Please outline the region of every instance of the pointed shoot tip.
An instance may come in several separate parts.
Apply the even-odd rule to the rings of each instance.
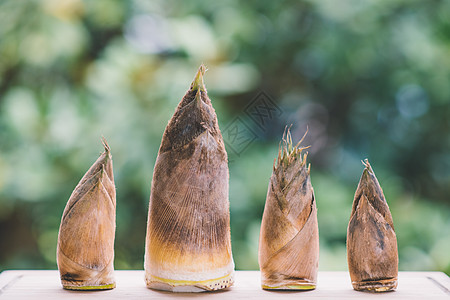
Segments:
[[[206,91],[206,89],[204,85],[203,78],[204,75],[207,70],[203,63],[201,64],[195,76],[190,88],[192,90],[199,90]]]
[[[104,147],[106,152],[110,152],[110,147],[107,142],[107,141],[103,135],[101,138],[101,141]]]
[[[362,162],[362,163],[368,171],[371,171],[371,166],[367,158],[366,158],[360,162]]]

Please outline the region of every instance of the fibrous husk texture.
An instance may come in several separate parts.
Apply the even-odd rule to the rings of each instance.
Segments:
[[[259,262],[261,271],[263,288],[296,289],[311,289],[315,287],[318,267],[319,249],[319,241],[316,204],[310,178],[310,166],[306,164],[307,153],[302,155],[303,148],[299,147],[301,141],[294,147],[289,130],[287,130],[280,145],[278,158],[274,164],[273,172],[270,179],[261,227],[259,250]]]
[[[113,273],[115,226],[116,196],[113,173],[112,159],[110,149],[105,140],[103,140],[105,150],[82,178],[71,195],[64,210],[59,231],[57,249],[57,261],[63,287],[70,289],[92,289],[113,288],[115,283]]]
[[[379,291],[385,291],[394,289],[397,285],[398,267],[398,260],[397,241],[392,218],[390,211],[382,190],[376,177],[368,161],[369,160],[365,160],[364,165],[365,167],[355,194],[347,235],[347,256],[350,274],[353,286],[356,290]]]
[[[231,250],[228,191],[228,168],[227,155],[215,113],[203,82],[203,75],[206,70],[202,64],[189,89],[177,107],[165,130],[154,169],[150,200],[146,244],[145,265],[147,286],[155,288],[154,282],[162,279],[169,284],[192,284],[206,290],[213,290],[228,287],[233,282],[227,276],[233,272],[234,267]],[[215,279],[224,277],[223,282],[204,284],[195,282]],[[172,290],[169,285],[167,289]]]

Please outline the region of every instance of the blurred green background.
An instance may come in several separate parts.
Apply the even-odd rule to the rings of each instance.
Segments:
[[[294,140],[298,140],[308,127],[309,160],[312,166],[311,177],[317,200],[320,236],[320,270],[347,270],[345,242],[353,195],[363,168],[362,159],[369,158],[391,208],[398,239],[400,270],[437,270],[450,272],[450,1],[390,0],[219,1],[142,1],[82,0],[0,1],[0,269],[55,269],[57,232],[63,209],[76,184],[102,151],[100,136],[106,137],[112,149],[117,195],[116,269],[142,269],[147,212],[153,168],[165,126],[188,87],[200,63],[208,65],[205,82],[222,130],[237,120],[255,136],[239,154],[229,150],[231,221],[233,252],[237,269],[258,269],[257,254],[260,223],[273,162],[285,124],[292,124]],[[277,115],[267,118],[263,129],[248,113],[248,106],[254,104],[263,91],[279,110]]]

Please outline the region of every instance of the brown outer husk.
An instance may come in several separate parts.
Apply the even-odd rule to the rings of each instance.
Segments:
[[[154,278],[198,282],[230,275],[235,270],[232,257],[229,218],[228,183],[228,171],[227,156],[215,113],[203,84],[202,76],[205,70],[201,67],[191,87],[181,101],[165,130],[154,170],[150,200],[146,241],[145,266],[147,287],[160,288]],[[218,281],[211,286],[198,283],[185,283],[205,290],[213,290],[226,288],[234,282],[228,278],[225,282]],[[195,84],[196,80],[201,80],[200,84]]]
[[[380,292],[393,290],[397,287],[398,267],[398,258],[397,241],[392,218],[390,211],[382,190],[367,159],[364,163],[365,167],[355,194],[352,211],[347,232],[347,257],[350,275],[354,289],[363,291]]]
[[[294,289],[304,289],[300,286],[306,286],[310,289],[315,287],[317,276],[319,252],[319,242],[317,216],[317,212],[313,189],[310,180],[309,167],[306,166],[306,154],[301,155],[303,148],[292,147],[289,130],[280,148],[278,160],[270,180],[261,227],[259,250],[259,262],[261,271],[263,288]]]
[[[103,140],[105,151],[89,169],[77,185],[67,203],[63,214],[58,235],[57,252],[57,262],[63,287],[70,289],[93,289],[97,288],[101,289],[105,286],[113,287],[115,283],[113,271],[115,227],[116,196],[114,182],[112,160],[110,149],[105,140]]]

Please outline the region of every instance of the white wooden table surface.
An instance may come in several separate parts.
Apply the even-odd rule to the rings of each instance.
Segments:
[[[147,289],[144,282],[144,271],[115,271],[117,287],[113,290],[101,291],[68,291],[63,289],[60,283],[58,271],[54,270],[37,271],[24,270],[6,271],[0,273],[0,300],[7,299],[94,299],[165,299],[169,298],[184,299],[231,299],[235,300],[242,299],[334,299],[339,298],[352,299],[364,299],[368,298],[385,299],[450,299],[450,278],[442,272],[399,272],[399,283],[397,291],[379,294],[353,291],[348,272],[319,272],[317,289],[312,291],[265,291],[260,288],[260,273],[256,271],[237,271],[235,277],[235,283],[233,287],[226,291],[197,293],[192,294],[163,292]]]

